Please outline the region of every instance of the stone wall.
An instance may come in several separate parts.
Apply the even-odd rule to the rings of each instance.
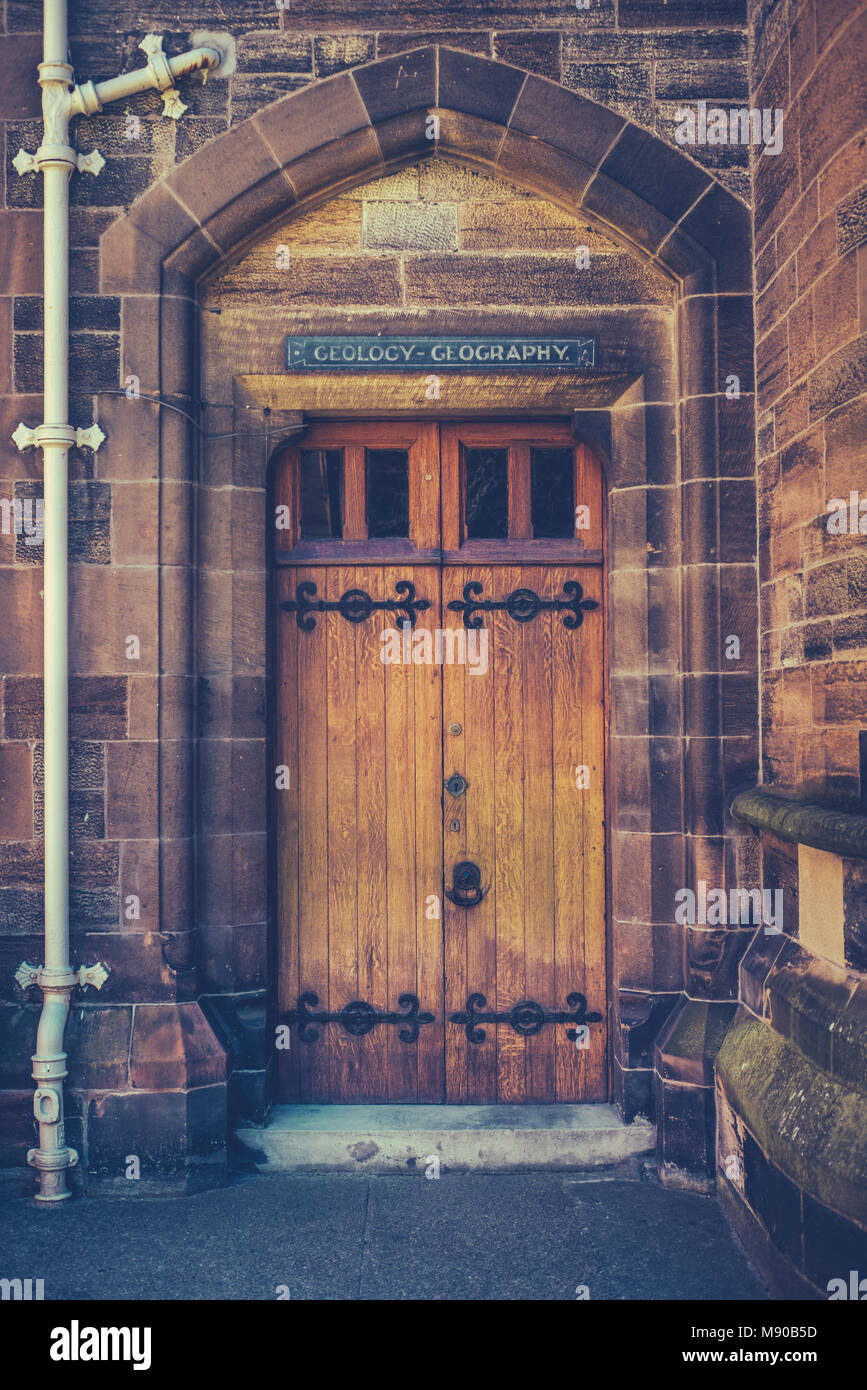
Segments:
[[[96,1173],[118,1173],[126,1152],[144,1153],[152,1173],[185,1172],[190,1159],[224,1151],[229,1064],[240,1105],[264,1113],[266,974],[265,582],[261,555],[268,443],[260,436],[199,453],[189,420],[205,386],[207,430],[232,432],[251,417],[241,391],[223,396],[237,371],[278,371],[276,304],[297,327],[333,331],[362,314],[369,328],[421,323],[486,332],[575,323],[599,335],[611,409],[583,422],[610,461],[614,703],[612,807],[615,1094],[627,1117],[653,1109],[654,1038],[684,989],[703,1012],[731,1008],[744,932],[684,934],[672,919],[675,889],[701,875],[727,876],[724,798],[757,774],[752,347],[745,204],[747,151],[731,146],[676,147],[674,110],[697,96],[744,97],[744,1],[592,0],[586,12],[562,0],[542,13],[530,3],[438,6],[439,47],[392,59],[429,36],[430,6],[379,7],[374,30],[365,6],[254,3],[219,7],[238,44],[232,75],[183,84],[189,110],[177,125],[164,119],[155,93],[76,124],[79,148],[100,147],[108,163],[99,178],[73,178],[72,418],[80,426],[98,418],[108,438],[98,454],[75,450],[71,461],[73,944],[76,962],[102,957],[112,966],[110,998],[82,997],[69,1025],[73,1070],[69,1133]],[[0,752],[2,1047],[8,1142],[0,1162],[16,1165],[31,1139],[29,1059],[39,1002],[10,983],[22,958],[40,959],[40,549],[0,535],[3,701]],[[1,45],[7,162],[2,228],[9,249],[0,269],[0,327],[8,347],[0,410],[0,496],[37,493],[41,459],[7,442],[18,420],[40,420],[40,185],[10,167],[17,148],[38,143],[34,6],[9,0]],[[167,29],[167,50],[182,51],[202,18],[199,4],[72,4],[71,47],[80,79],[140,66],[143,33]],[[705,1065],[673,1063],[661,1091],[673,1169],[707,1171],[712,1115],[708,1066],[720,1029],[687,1033]],[[249,275],[272,255],[275,231],[289,244],[298,278],[257,306]],[[720,626],[744,635],[740,665],[723,661]],[[586,281],[574,281],[575,238],[592,249]],[[199,282],[232,262],[223,278],[200,313]],[[430,108],[444,112],[436,152],[424,134]],[[740,376],[741,396],[725,396],[728,373]],[[131,376],[143,397],[124,396]],[[158,394],[176,410],[146,404]]]
[[[741,965],[741,1008],[720,1052],[716,1077],[720,1103],[718,1154],[720,1190],[738,1228],[781,1294],[825,1298],[830,1280],[867,1269],[867,975],[865,892],[867,669],[867,137],[867,7],[862,0],[753,0],[751,102],[785,111],[783,152],[754,162],[764,782],[793,798],[735,803],[752,828],[737,840],[768,891],[783,895],[783,934],[759,933]],[[829,506],[845,507],[832,524]]]
[[[757,159],[755,170],[756,333],[758,382],[765,779],[771,783],[856,810],[861,796],[859,734],[867,719],[867,555],[867,449],[867,116],[863,71],[867,57],[867,6],[857,1],[814,3],[755,5],[754,103],[786,110],[783,154]],[[829,528],[828,505],[835,499],[846,500],[845,532]],[[850,493],[861,498],[860,531],[849,528]]]

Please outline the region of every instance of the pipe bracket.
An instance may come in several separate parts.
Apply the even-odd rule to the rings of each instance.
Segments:
[[[168,117],[174,120],[178,120],[188,108],[188,104],[183,102],[178,91],[174,88],[162,91],[163,107],[163,115]]]
[[[90,986],[99,990],[109,977],[110,971],[100,960],[89,966],[82,966],[77,969],[59,970],[48,970],[41,966],[35,966],[24,960],[15,972],[14,978],[21,989],[25,991],[34,985],[44,989],[71,989],[77,986]]]
[[[21,989],[25,991],[31,987],[36,986],[39,982],[39,977],[40,967],[31,965],[28,961],[24,961],[19,966],[14,975],[14,979]]]
[[[22,148],[20,148],[12,163],[18,174],[22,176],[38,171],[38,163],[35,155],[29,153]]]
[[[85,447],[97,452],[106,437],[96,421],[91,426],[86,429],[79,428],[75,430],[75,445],[80,448]]]
[[[106,162],[97,149],[93,149],[90,153],[85,155],[80,153],[77,156],[77,168],[80,173],[89,173],[94,176],[98,176]]]
[[[105,982],[109,977],[110,971],[99,960],[92,966],[81,966],[77,972],[78,982],[81,987],[88,986],[100,990]]]

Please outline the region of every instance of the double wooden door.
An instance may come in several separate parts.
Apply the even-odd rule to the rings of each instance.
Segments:
[[[468,423],[320,422],[278,457],[275,474],[275,789],[278,1006],[285,1044],[277,1050],[281,1099],[311,1102],[563,1102],[606,1099],[602,485],[597,462],[560,421]]]

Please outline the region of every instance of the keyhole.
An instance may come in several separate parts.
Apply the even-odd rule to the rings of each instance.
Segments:
[[[456,819],[450,820],[449,828],[451,831],[456,832],[460,831],[461,825],[460,821]]]

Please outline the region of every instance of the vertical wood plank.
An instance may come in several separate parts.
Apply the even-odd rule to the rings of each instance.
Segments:
[[[604,533],[603,514],[603,482],[600,466],[587,446],[580,444],[576,447],[576,506],[585,505],[589,508],[590,527],[575,532],[586,550],[602,550]]]
[[[552,626],[553,664],[554,815],[555,998],[560,1008],[570,992],[584,989],[583,895],[584,891],[583,830],[583,792],[576,788],[577,769],[584,762],[580,704],[584,646],[580,640],[588,629],[568,630],[559,615]],[[566,1029],[556,1029],[556,1072],[557,1100],[569,1102],[583,1098],[582,1056],[566,1036]],[[553,592],[561,593],[563,580],[573,577],[571,571],[553,570]]]
[[[582,763],[589,768],[590,785],[582,794],[582,853],[584,868],[583,916],[585,992],[590,1009],[603,1013],[603,1022],[590,1025],[590,1049],[580,1053],[583,1071],[580,1096],[587,1100],[605,1099],[607,1095],[607,1017],[606,1002],[604,818],[604,666],[601,656],[603,640],[603,574],[601,568],[579,570],[577,575],[587,598],[595,599],[600,606],[588,614],[575,636],[581,644],[581,683]]]
[[[437,549],[441,547],[440,461],[439,456],[439,430],[436,422],[426,421],[418,424],[418,437],[409,452],[410,511],[410,536],[420,549]]]
[[[343,538],[347,540],[356,539],[367,538],[366,500],[366,454],[364,446],[356,444],[348,444],[343,451],[343,504],[344,508],[343,527]]]
[[[499,656],[493,622],[487,614],[476,641],[481,644],[483,631],[487,637],[487,672],[483,675],[470,675],[467,667],[464,671],[464,755],[469,786],[466,795],[466,857],[480,866],[483,887],[489,890],[481,904],[463,912],[467,965],[466,988],[456,1005],[463,1011],[469,992],[484,993],[489,1010],[498,1008],[497,953],[497,919],[500,906],[497,848],[495,789],[496,778],[495,713],[496,675]],[[467,1099],[469,1103],[495,1103],[497,1099],[497,1071],[500,1028],[485,1024],[485,1041],[478,1045],[468,1043],[461,1030],[467,1069]],[[498,581],[498,570],[473,568],[454,570],[456,597],[461,598],[464,585],[472,580],[482,584],[485,596],[491,595]],[[458,625],[464,625],[461,613],[455,615]]]
[[[525,747],[524,806],[524,848],[525,878],[524,915],[526,935],[526,984],[528,996],[548,1009],[564,1007],[554,995],[553,770],[552,649],[552,622],[561,620],[545,610],[523,627],[523,684]],[[562,1025],[547,1025],[527,1042],[527,1100],[537,1102],[555,1100],[555,1034]],[[547,569],[523,569],[520,586],[531,588],[544,600],[552,597],[551,575]]]
[[[318,865],[314,872],[327,875],[329,910],[329,1007],[333,1012],[358,999],[357,862],[356,638],[355,627],[334,611],[316,619],[327,625],[328,639],[327,725],[328,729],[328,850],[326,863]],[[328,1024],[321,1029],[329,1050],[332,1099],[347,1102],[357,1095],[359,1071],[366,1039],[352,1037],[337,1024]],[[336,568],[328,570],[328,600],[336,603],[345,591],[356,586],[354,569]]]
[[[417,924],[425,906],[417,891],[415,853],[417,830],[415,795],[415,742],[414,667],[403,663],[383,666],[385,685],[385,717],[381,740],[384,769],[384,804],[387,862],[386,887],[389,1008],[395,1009],[401,993],[419,994]],[[418,1044],[402,1044],[395,1028],[387,1028],[388,1100],[414,1102],[418,1097]],[[392,596],[396,583],[407,575],[407,569],[388,568],[384,569],[385,592]],[[427,585],[418,572],[417,596],[428,597]],[[386,626],[400,629],[395,615],[388,615]],[[434,1011],[434,1005],[421,1000],[421,1008]]]
[[[416,833],[415,859],[418,902],[423,905],[427,898],[442,893],[442,790],[443,770],[442,735],[442,666],[433,663],[429,665],[413,665],[415,702],[415,779]],[[418,1043],[418,1100],[430,1103],[443,1101],[445,1080],[442,996],[443,992],[443,918],[430,919],[423,910],[418,915],[419,987],[418,992],[422,1009],[435,1013],[436,1021],[421,1028]],[[434,632],[441,622],[440,569],[416,569],[417,596],[430,598],[431,608],[419,614],[416,629]]]
[[[472,1095],[469,1079],[471,1049],[463,1027],[449,1022],[450,1015],[462,1011],[470,989],[467,952],[468,948],[469,912],[450,902],[442,892],[445,964],[445,995],[446,1101],[455,1104],[467,1103]],[[470,746],[465,705],[466,667],[456,664],[443,664],[443,781],[457,771],[469,782],[468,761]],[[474,785],[459,799],[443,791],[444,888],[451,888],[453,864],[469,857],[468,827],[477,790]],[[461,614],[449,611],[448,602],[461,597],[463,571],[449,566],[443,573],[442,628],[457,634],[464,631]],[[458,834],[448,829],[452,819],[460,819],[461,829]],[[449,725],[460,725],[462,731],[458,735],[449,731]]]
[[[464,521],[461,491],[460,441],[457,425],[443,424],[440,429],[442,549],[456,551],[463,540]]]
[[[523,443],[515,443],[510,446],[508,467],[509,483],[509,536],[510,540],[533,538],[532,524],[530,478],[530,445]]]
[[[317,616],[315,629],[306,633],[298,629],[294,614],[285,614],[286,622],[295,629],[297,652],[298,748],[298,923],[299,991],[316,993],[321,1009],[329,1008],[328,784],[327,702],[327,661],[328,629],[325,615]],[[291,1042],[298,1052],[301,1100],[326,1103],[330,1098],[329,1043],[322,1029],[318,1041],[309,1044],[299,1040],[297,1027]],[[318,599],[327,593],[327,570],[297,569],[291,572],[292,597],[303,582],[316,583]]]
[[[289,768],[289,787],[276,790],[274,769],[269,768],[276,837],[275,905],[277,932],[277,994],[278,1016],[295,1006],[299,995],[299,901],[298,730],[298,630],[294,615],[283,611],[279,605],[294,595],[294,573],[289,570],[277,570],[274,575],[275,667],[275,715],[273,757],[275,765]],[[290,1029],[289,1050],[277,1049],[277,1085],[282,1098],[298,1100],[302,1095],[301,1048],[296,1029]]]
[[[385,716],[385,669],[380,658],[382,648],[380,634],[391,621],[393,615],[376,609],[367,620],[355,627],[356,685],[356,717],[355,736],[356,766],[358,997],[383,1012],[392,1007],[389,992],[386,905],[386,808],[383,773]],[[388,1025],[378,1025],[360,1041],[361,1060],[356,1099],[373,1103],[387,1100]],[[385,592],[381,567],[355,570],[355,587],[365,590],[375,601],[391,596]]]
[[[491,623],[496,654],[494,729],[496,864],[497,899],[496,930],[497,1010],[506,1012],[526,997],[526,976],[524,828],[524,717],[522,682],[522,627],[502,610],[485,617]],[[523,1101],[526,1095],[526,1040],[505,1023],[497,1026],[498,1042],[498,1099],[503,1102]],[[500,566],[494,571],[493,596],[499,600],[520,585],[520,570]]]

